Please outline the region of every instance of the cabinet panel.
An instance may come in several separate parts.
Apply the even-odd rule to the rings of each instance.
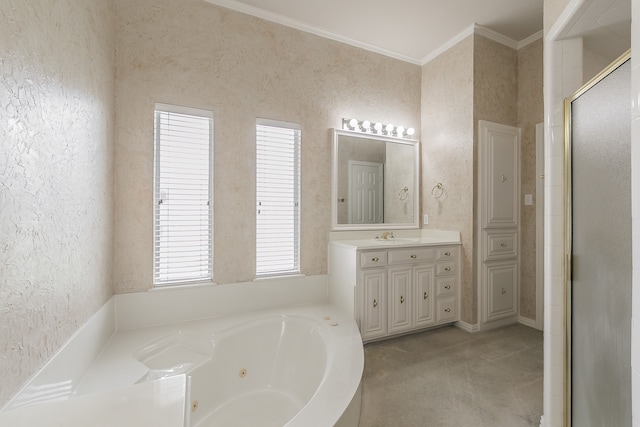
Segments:
[[[419,327],[431,325],[435,322],[434,309],[434,284],[435,274],[433,266],[414,267],[414,297],[415,327]]]
[[[361,312],[362,317],[361,320],[360,328],[363,339],[384,336],[387,332],[387,315],[386,292],[386,273],[385,269],[372,269],[363,271],[362,280],[362,300],[363,306]]]
[[[486,263],[484,267],[485,271],[486,294],[488,301],[486,302],[487,310],[485,321],[495,320],[517,315],[517,309],[518,269],[518,264],[516,260],[510,261]]]
[[[398,268],[389,268],[388,273],[388,285],[389,291],[388,295],[389,313],[389,332],[391,333],[404,331],[409,329],[413,326],[411,305],[410,301],[412,293],[412,267],[402,267]]]
[[[485,231],[486,235],[484,253],[484,261],[490,261],[517,257],[518,253],[518,233],[516,229],[510,230],[502,230],[498,231],[490,230]]]
[[[433,261],[435,257],[435,248],[430,248],[417,247],[415,248],[400,249],[390,250],[388,254],[388,265],[402,264],[417,263]]]
[[[370,251],[368,252],[364,252],[360,254],[360,265],[362,268],[366,268],[380,266],[385,266],[387,263],[387,251]]]
[[[451,296],[455,295],[457,288],[457,278],[454,276],[450,277],[438,277],[436,284],[436,297]]]
[[[436,258],[437,261],[452,261],[457,259],[457,251],[455,247],[445,247],[441,248],[438,248],[436,252],[437,253]]]
[[[451,297],[452,298],[438,299],[436,305],[436,323],[444,323],[456,320],[457,318],[457,311],[456,307],[455,298]]]
[[[494,228],[517,227],[519,222],[520,152],[520,129],[491,122],[479,121],[479,168],[481,217],[479,225],[483,228]]]
[[[457,263],[455,262],[438,262],[436,268],[436,273],[438,276],[451,275],[455,275],[457,272]]]

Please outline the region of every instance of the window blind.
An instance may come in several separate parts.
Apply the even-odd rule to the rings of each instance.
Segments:
[[[298,125],[288,123],[258,120],[256,128],[256,197],[257,209],[256,232],[256,276],[260,277],[293,274],[299,274],[300,244],[300,144],[301,132]]]
[[[154,192],[154,284],[159,285],[212,280],[213,262],[212,149],[213,121],[212,112],[157,104],[155,114],[155,169]]]

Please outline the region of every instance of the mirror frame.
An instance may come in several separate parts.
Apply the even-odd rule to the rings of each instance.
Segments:
[[[332,231],[375,230],[400,229],[419,229],[420,192],[419,190],[420,172],[419,168],[420,162],[419,140],[401,138],[337,129],[333,129],[332,136],[332,168],[331,201]],[[413,195],[415,203],[413,209],[413,223],[391,223],[369,224],[338,224],[337,217],[338,206],[337,205],[338,183],[338,140],[341,135],[343,136],[409,145],[413,147],[414,160],[413,165],[414,176],[413,183],[414,190]]]

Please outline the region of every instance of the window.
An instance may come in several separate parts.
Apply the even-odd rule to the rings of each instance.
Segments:
[[[256,129],[256,197],[257,209],[256,232],[256,276],[261,277],[292,274],[300,273],[299,259],[300,209],[299,203],[300,185],[300,140],[301,134],[299,126],[295,124],[258,119]]]
[[[213,119],[211,111],[206,111],[160,104],[156,104],[155,123],[154,228],[154,285],[159,286],[170,284],[205,281],[211,281],[213,277],[213,249],[212,163]]]

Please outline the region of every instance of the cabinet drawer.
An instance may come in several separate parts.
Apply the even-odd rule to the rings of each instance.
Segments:
[[[427,248],[421,247],[419,248],[413,248],[390,250],[388,252],[388,264],[392,265],[414,263],[418,262],[433,261],[435,257],[435,250],[432,248]]]
[[[436,323],[444,323],[457,320],[457,315],[456,302],[455,298],[445,298],[437,301],[436,306]]]
[[[438,278],[436,283],[436,297],[449,296],[455,295],[457,288],[457,278],[454,276],[450,276],[448,277]]]
[[[439,261],[446,261],[453,260],[457,259],[457,252],[455,247],[445,247],[443,248],[439,248],[437,249],[437,253],[436,260]]]
[[[457,263],[455,262],[438,262],[436,268],[436,276],[455,275],[457,272]]]
[[[379,266],[383,266],[387,264],[387,251],[373,251],[361,253],[360,258],[360,264],[361,268],[375,267]]]
[[[515,258],[518,253],[518,236],[517,231],[513,230],[514,231],[500,232],[495,232],[487,231],[485,252],[485,261],[488,261],[504,259]]]

